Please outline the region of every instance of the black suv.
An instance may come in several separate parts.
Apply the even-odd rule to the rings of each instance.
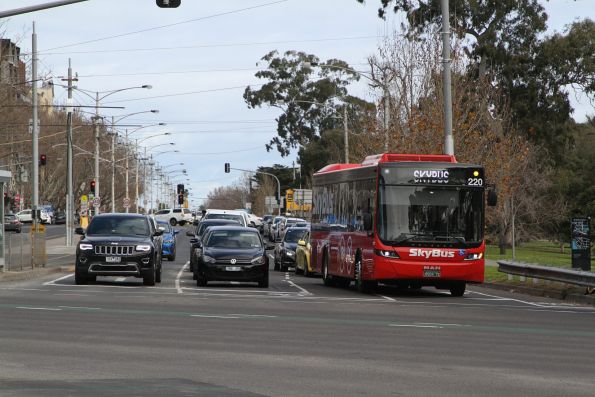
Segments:
[[[85,284],[89,281],[95,281],[97,276],[132,276],[142,278],[144,285],[155,285],[155,282],[161,282],[161,237],[162,231],[156,228],[147,215],[133,214],[99,214],[94,217],[85,232],[82,228],[76,228],[76,233],[83,235],[77,246],[76,255],[75,278],[76,284]]]

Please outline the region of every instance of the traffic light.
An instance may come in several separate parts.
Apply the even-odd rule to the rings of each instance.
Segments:
[[[90,183],[90,192],[93,194],[95,194],[96,184],[95,180],[91,180]]]
[[[177,190],[178,204],[180,205],[184,204],[184,200],[185,196],[184,197],[185,189],[184,184],[178,184],[177,186]]]
[[[163,8],[176,8],[180,6],[181,2],[181,0],[156,0],[156,3],[158,7]]]
[[[230,163],[225,163],[225,173],[230,173]]]
[[[47,162],[47,158],[45,154],[41,154],[39,160],[39,165],[41,166],[45,166]]]

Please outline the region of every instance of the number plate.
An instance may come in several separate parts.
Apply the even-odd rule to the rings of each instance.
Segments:
[[[423,273],[423,277],[430,278],[438,278],[441,276],[441,272],[440,269],[424,269]]]
[[[227,266],[226,269],[226,271],[241,271],[241,267],[235,266]]]
[[[121,261],[121,257],[108,257],[110,256],[106,257],[106,262],[109,263],[120,263]]]

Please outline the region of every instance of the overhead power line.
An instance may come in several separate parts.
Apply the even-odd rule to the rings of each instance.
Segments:
[[[186,92],[152,96],[137,98],[120,100],[107,102],[105,103],[119,103],[136,101],[161,98],[173,97],[190,95],[206,93],[225,91],[235,90],[240,89],[245,89],[249,85],[252,87],[259,87],[264,84],[248,84],[246,85],[238,86],[212,89]]]
[[[202,44],[182,46],[161,47],[143,48],[116,49],[96,50],[71,51],[67,52],[40,52],[40,55],[59,55],[82,54],[105,53],[139,52],[146,51],[164,51],[185,49],[208,48],[243,47],[269,45],[288,44],[335,41],[363,40],[366,39],[377,39],[383,37],[375,35],[373,36],[340,37],[336,38],[308,39],[260,42],[232,43],[208,44]]]
[[[107,36],[101,38],[79,42],[55,47],[43,51],[41,52],[46,52],[58,49],[67,48],[112,39],[158,30],[181,25],[215,18],[230,15],[261,8],[287,2],[290,0],[279,0],[271,2],[229,11],[210,15],[169,24],[157,26],[115,35]]]

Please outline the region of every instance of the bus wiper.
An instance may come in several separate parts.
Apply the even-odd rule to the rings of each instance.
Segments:
[[[419,237],[431,237],[431,235],[426,233],[403,233],[395,240],[390,242],[396,243],[400,243],[407,242]]]
[[[461,243],[465,243],[466,241],[464,237],[458,236],[453,236],[449,235],[445,236],[440,236],[436,235],[438,236],[434,236],[436,240],[437,239],[454,240]]]

